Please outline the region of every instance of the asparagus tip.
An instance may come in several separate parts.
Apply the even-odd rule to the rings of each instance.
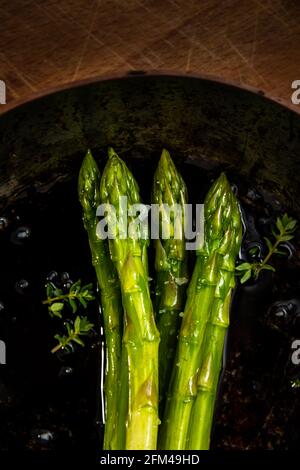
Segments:
[[[160,159],[163,163],[167,163],[170,162],[171,158],[169,151],[164,148],[163,148]]]
[[[108,157],[110,158],[114,156],[117,156],[117,154],[113,148],[114,147],[108,147]]]
[[[229,181],[228,180],[225,172],[221,172],[220,177],[219,175],[218,181],[221,183],[227,184],[228,183],[229,185]]]
[[[92,158],[90,159],[94,160],[91,152],[90,148],[88,148],[85,156],[85,160],[86,159]]]
[[[82,176],[86,172],[90,172],[94,171],[98,172],[99,171],[95,160],[90,149],[88,149],[83,159],[79,175]]]
[[[78,181],[78,190],[79,200],[82,206],[83,210],[84,218],[85,222],[88,220],[92,220],[95,216],[95,209],[100,201],[99,193],[100,179],[100,174],[98,166],[92,155],[91,151],[88,150],[82,162],[79,174]]]

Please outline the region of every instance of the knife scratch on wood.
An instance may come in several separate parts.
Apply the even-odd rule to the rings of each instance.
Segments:
[[[92,30],[94,26],[96,17],[97,16],[100,3],[100,1],[96,0],[96,4],[95,9],[92,16],[88,30],[88,32],[83,43],[79,57],[76,65],[72,79],[72,81],[75,81],[78,75],[82,61],[86,51],[88,43],[91,37]]]

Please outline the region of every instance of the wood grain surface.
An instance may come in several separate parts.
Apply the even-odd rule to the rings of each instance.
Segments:
[[[255,87],[291,106],[291,82],[300,78],[300,0],[76,0],[0,0],[0,16],[1,20],[0,37],[0,79],[5,81],[7,89],[7,106],[0,104],[0,113],[17,102],[29,99],[35,95],[71,82],[111,74],[121,74],[139,70],[149,71],[156,70],[211,75],[243,85]],[[293,108],[299,111],[300,105]]]

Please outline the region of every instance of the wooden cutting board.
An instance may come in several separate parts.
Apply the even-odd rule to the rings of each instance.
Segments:
[[[36,95],[71,82],[104,75],[121,74],[139,70],[148,71],[154,70],[211,75],[243,85],[257,88],[299,111],[298,107],[291,104],[291,82],[300,78],[300,2],[296,0],[161,0],[28,0],[0,0],[0,16],[1,20],[0,37],[0,79],[5,81],[7,89],[7,106],[0,104],[0,113],[15,105],[17,101],[27,100]]]

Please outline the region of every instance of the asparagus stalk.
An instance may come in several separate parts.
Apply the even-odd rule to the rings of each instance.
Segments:
[[[160,435],[160,448],[165,449],[177,450],[186,449],[187,445],[190,420],[193,404],[197,395],[197,378],[201,364],[201,355],[206,327],[210,317],[221,267],[225,261],[231,262],[232,258],[231,254],[226,252],[231,248],[231,238],[236,236],[233,213],[233,202],[236,208],[230,186],[224,174],[222,174],[209,191],[205,200],[205,221],[204,244],[197,252],[197,258],[191,282],[187,294],[187,301],[184,312],[170,385],[164,419]],[[220,284],[219,291],[225,287]],[[220,257],[220,253],[228,253]]]
[[[118,406],[116,421],[117,419],[116,433],[112,440],[112,450],[124,450],[126,447],[126,422],[128,410],[128,398],[129,394],[128,373],[128,359],[126,346],[122,338],[122,342],[121,361],[120,365],[121,369],[118,384],[117,406]]]
[[[219,258],[219,275],[214,297],[210,318],[205,334],[205,338],[204,347],[199,362],[201,366],[197,381],[197,396],[192,408],[187,446],[188,449],[207,450],[210,446],[210,440],[211,430],[214,413],[216,397],[221,369],[225,336],[229,325],[229,318],[232,290],[235,285],[235,260],[238,254],[242,238],[242,226],[238,204],[234,195],[231,192],[231,202],[228,206],[228,211],[230,208],[230,225],[228,229],[228,235],[225,235],[223,244],[221,244],[217,250]]]
[[[105,397],[105,415],[106,419],[104,437],[104,449],[117,449],[121,448],[125,433],[125,425],[121,426],[117,426],[118,416],[118,385],[120,373],[120,363],[122,330],[123,312],[119,282],[117,274],[109,255],[108,244],[96,236],[96,230],[97,221],[96,214],[96,210],[100,203],[100,172],[96,163],[90,151],[88,151],[83,161],[79,174],[78,187],[79,199],[83,209],[83,218],[84,226],[87,232],[92,258],[92,262],[95,269],[100,291],[102,311],[103,315],[106,343]]]
[[[159,206],[161,215],[159,227],[160,231],[160,239],[155,240],[156,257],[155,262],[155,269],[157,273],[157,278],[155,294],[156,299],[157,326],[160,333],[159,358],[159,378],[160,400],[160,409],[163,410],[165,396],[169,382],[176,349],[177,338],[180,321],[179,315],[182,311],[187,277],[186,255],[184,233],[184,206],[187,202],[187,191],[186,186],[181,176],[178,172],[167,150],[163,150],[154,178],[152,201]],[[163,235],[171,237],[163,239]]]
[[[128,413],[126,425],[126,449],[132,449],[150,450],[156,448],[158,421],[158,357],[159,335],[155,324],[148,282],[147,261],[147,255],[146,248],[149,240],[140,238],[137,232],[127,234],[117,224],[113,224],[115,229],[114,237],[109,240],[110,253],[117,270],[120,281],[125,316],[124,339],[127,355],[129,394]],[[126,229],[132,227],[133,217],[124,212],[120,197],[126,195],[129,212],[134,204],[141,203],[137,183],[123,161],[117,155],[113,149],[109,149],[109,158],[102,177],[100,193],[102,202],[108,204],[108,221],[113,222],[114,211],[122,225],[125,221]]]
[[[222,366],[222,359],[224,342],[229,321],[229,311],[231,296],[231,291],[222,305],[218,305],[213,306],[213,310],[218,312],[220,319],[224,323],[221,325],[208,324],[205,335],[205,340],[202,367],[197,382],[197,396],[192,408],[187,443],[187,449],[200,450],[208,450],[210,445],[210,440],[211,428],[213,420],[216,396],[220,373]]]

